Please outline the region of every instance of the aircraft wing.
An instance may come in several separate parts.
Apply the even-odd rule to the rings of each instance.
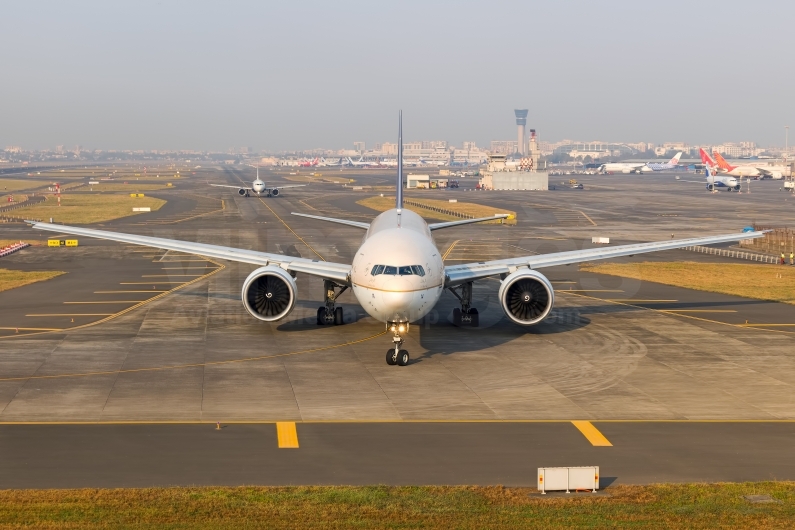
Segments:
[[[453,221],[429,224],[428,228],[432,231],[455,226],[467,224],[487,221],[491,221],[497,219],[506,219],[511,216],[507,214],[494,214],[493,216],[489,217],[466,219],[458,221]]]
[[[192,242],[122,233],[44,223],[33,221],[26,221],[33,224],[32,228],[80,236],[89,237],[182,252],[226,260],[262,266],[272,265],[281,267],[285,270],[304,273],[336,281],[345,284],[349,283],[351,265],[335,263],[257,251]]]
[[[633,244],[570,251],[464,264],[445,267],[445,287],[454,286],[462,283],[497,275],[511,273],[520,268],[536,269],[584,262],[680,248],[697,245],[707,245],[763,237],[766,232],[752,232],[736,233],[696,238]]]
[[[295,185],[275,186],[266,186],[265,190],[266,189],[268,190],[279,189],[294,188],[298,187],[302,187],[306,186],[305,184],[303,185]]]
[[[223,187],[237,189],[245,189],[243,190],[253,191],[252,188],[244,186],[223,185],[219,184],[210,184],[211,186],[218,187]]]
[[[341,219],[318,216],[307,214],[293,212],[290,214],[294,215],[308,218],[318,220],[335,223],[351,226],[364,229],[369,229],[370,225],[369,223],[360,222]]]

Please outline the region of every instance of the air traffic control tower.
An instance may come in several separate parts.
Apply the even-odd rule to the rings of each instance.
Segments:
[[[518,151],[520,155],[525,155],[526,146],[525,145],[525,132],[526,120],[528,113],[528,109],[515,109],[516,123],[518,127]]]

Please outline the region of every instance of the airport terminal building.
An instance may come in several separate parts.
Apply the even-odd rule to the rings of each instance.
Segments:
[[[547,171],[536,171],[531,159],[523,159],[519,163],[508,162],[505,155],[491,155],[486,169],[481,171],[480,188],[488,190],[524,190],[533,191],[548,190],[549,186]]]

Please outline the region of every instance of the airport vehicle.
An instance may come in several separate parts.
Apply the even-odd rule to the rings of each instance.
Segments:
[[[713,156],[719,171],[733,176],[740,177],[767,178],[778,180],[782,179],[785,173],[789,171],[789,168],[785,166],[765,166],[761,164],[755,165],[747,165],[733,166],[727,163],[725,159],[717,151],[713,151]]]
[[[230,185],[214,184],[209,184],[215,187],[234,188],[238,188],[238,194],[245,197],[250,197],[251,192],[258,196],[266,195],[268,197],[277,197],[280,193],[281,189],[300,187],[304,187],[304,184],[297,185],[275,186],[268,186],[259,178],[258,167],[256,177],[250,188]]]
[[[358,228],[366,232],[351,264],[330,262],[223,246],[29,221],[37,229],[171,250],[254,265],[258,266],[243,282],[241,296],[245,311],[260,321],[271,322],[283,319],[294,309],[297,296],[296,274],[306,274],[323,279],[324,304],[317,309],[317,325],[343,324],[343,310],[337,306],[338,295],[349,289],[364,310],[375,319],[383,323],[392,335],[393,347],[386,352],[386,364],[404,366],[409,363],[409,354],[402,346],[412,323],[422,319],[433,309],[446,289],[460,301],[460,308],[453,309],[452,322],[459,327],[475,327],[479,325],[479,312],[473,305],[473,282],[490,278],[499,278],[498,300],[507,318],[518,325],[529,326],[540,323],[549,316],[554,304],[555,291],[551,283],[538,269],[698,245],[706,245],[762,237],[764,232],[734,233],[711,236],[575,250],[445,266],[442,253],[437,247],[433,237],[435,231],[509,216],[505,215],[427,224],[421,216],[403,208],[403,169],[401,163],[397,170],[395,207],[380,214],[370,223],[298,213],[292,215]],[[398,136],[398,160],[402,160],[402,116],[401,112]]]

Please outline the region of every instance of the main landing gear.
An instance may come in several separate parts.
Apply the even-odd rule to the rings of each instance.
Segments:
[[[386,354],[386,361],[388,365],[392,365],[405,366],[409,364],[410,358],[408,351],[400,348],[403,346],[403,334],[408,332],[409,324],[407,323],[387,323],[388,329],[393,332],[393,336],[394,348],[389,349]]]
[[[340,325],[344,324],[343,311],[342,307],[335,307],[336,299],[349,287],[339,285],[330,280],[324,280],[325,300],[325,305],[318,308],[317,313],[317,325]]]
[[[471,307],[472,301],[472,288],[473,282],[467,282],[455,287],[447,288],[459,301],[462,307],[453,309],[453,324],[458,327],[479,327],[479,314],[476,308]],[[460,292],[456,292],[457,288]]]

